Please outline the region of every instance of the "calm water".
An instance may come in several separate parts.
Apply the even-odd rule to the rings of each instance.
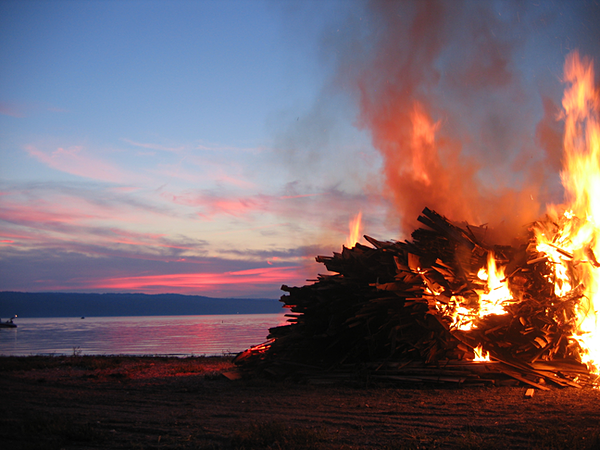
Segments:
[[[191,316],[104,317],[74,318],[16,318],[17,329],[0,329],[0,355],[24,356],[38,354],[57,354],[112,355],[116,354],[129,355],[219,355],[225,353],[236,353],[266,340],[269,328],[285,324],[285,317],[281,314],[258,314]]]

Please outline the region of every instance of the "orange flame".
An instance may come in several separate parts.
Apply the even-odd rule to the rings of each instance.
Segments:
[[[503,305],[505,301],[513,299],[504,275],[504,267],[497,267],[495,258],[493,252],[488,252],[488,265],[487,270],[481,269],[478,274],[479,278],[487,282],[486,290],[478,291],[479,297],[479,311],[478,316],[483,317],[492,314],[502,315],[506,313]]]
[[[482,362],[490,361],[490,356],[489,352],[485,351],[484,352],[483,346],[480,344],[472,350],[474,350],[475,358],[472,360]]]
[[[460,296],[453,296],[451,300],[454,307],[454,311],[450,313],[452,320],[451,328],[466,331],[476,328],[474,321],[478,318],[484,317],[491,314],[502,315],[507,313],[504,308],[504,303],[513,299],[504,275],[504,267],[497,267],[495,257],[493,252],[488,252],[487,268],[482,267],[476,276],[482,281],[487,283],[480,289],[475,290],[479,298],[478,305],[473,306],[469,301]]]
[[[349,234],[347,238],[346,245],[347,248],[353,248],[359,240],[361,235],[361,230],[362,212],[360,211],[354,218],[350,220],[349,225]]]
[[[581,58],[576,51],[567,56],[565,64],[565,81],[567,85],[563,100],[563,116],[565,120],[564,151],[564,161],[561,178],[566,194],[567,203],[563,213],[555,206],[549,207],[549,214],[560,227],[552,236],[546,230],[536,229],[537,250],[545,254],[553,270],[556,295],[560,298],[572,292],[576,294],[581,290],[583,294],[575,310],[576,317],[575,332],[572,338],[578,342],[581,349],[580,358],[592,372],[599,373],[600,357],[600,333],[597,316],[600,305],[600,266],[597,257],[600,253],[600,94],[594,85],[594,73],[592,61],[586,58]]]

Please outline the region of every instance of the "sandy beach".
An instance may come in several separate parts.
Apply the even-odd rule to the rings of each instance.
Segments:
[[[483,448],[548,449],[585,449],[600,448],[600,390],[569,388],[535,392],[532,398],[525,398],[526,386],[488,387],[403,386],[384,384],[315,385],[258,378],[232,379],[236,369],[228,357],[171,358],[104,356],[33,357],[0,357],[0,441],[6,449],[301,449],[468,449]]]

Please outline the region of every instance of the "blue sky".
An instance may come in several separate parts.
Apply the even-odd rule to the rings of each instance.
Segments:
[[[560,106],[562,63],[571,50],[598,59],[598,2],[405,2],[391,3],[343,1],[174,1],[3,1],[0,10],[0,289],[25,291],[142,292],[178,292],[217,296],[278,297],[280,284],[299,285],[325,270],[314,263],[314,256],[340,250],[346,239],[349,221],[362,211],[364,233],[382,240],[408,237],[419,211],[427,206],[460,221],[520,224],[541,212],[546,201],[560,199],[556,146],[562,129],[555,116]],[[405,148],[414,135],[416,113],[436,138]]]

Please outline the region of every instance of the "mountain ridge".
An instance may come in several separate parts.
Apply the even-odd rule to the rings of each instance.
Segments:
[[[200,315],[282,313],[282,306],[279,300],[263,298],[218,298],[196,295],[174,294],[114,293],[31,292],[0,291],[0,317],[9,317],[16,314],[20,317],[54,317],[141,316]]]

